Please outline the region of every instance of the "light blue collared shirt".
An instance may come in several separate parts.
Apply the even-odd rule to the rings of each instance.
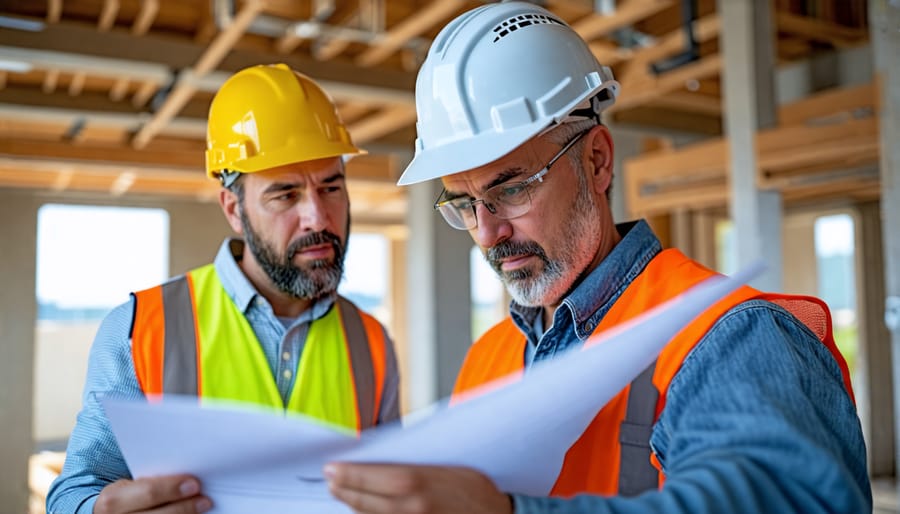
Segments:
[[[101,396],[110,395],[120,398],[141,399],[143,394],[137,381],[131,354],[130,334],[135,303],[131,299],[110,312],[101,324],[91,349],[81,411],[69,440],[64,468],[52,485],[47,498],[47,512],[59,514],[90,514],[101,488],[119,479],[131,477],[99,402]],[[245,247],[240,240],[229,239],[222,244],[213,263],[225,290],[250,323],[265,354],[283,400],[286,404],[294,384],[296,370],[311,322],[323,316],[333,307],[336,295],[320,299],[295,319],[284,322],[275,316],[269,302],[257,292],[238,265]],[[399,378],[393,344],[385,331],[386,357],[385,381],[379,417],[380,422],[391,421],[399,418]],[[287,379],[284,370],[291,370]]]

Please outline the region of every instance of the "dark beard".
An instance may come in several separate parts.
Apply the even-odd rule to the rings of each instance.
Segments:
[[[246,244],[259,264],[279,290],[297,299],[314,300],[333,293],[336,291],[343,273],[343,266],[345,254],[344,247],[338,236],[328,231],[311,233],[291,242],[284,255],[279,255],[253,228],[242,208],[240,214]],[[330,242],[334,251],[334,259],[331,261],[324,259],[315,260],[307,265],[297,266],[292,263],[292,256],[303,248]]]

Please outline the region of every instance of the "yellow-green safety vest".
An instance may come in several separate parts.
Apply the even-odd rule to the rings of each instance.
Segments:
[[[133,359],[139,384],[146,395],[175,394],[196,396],[206,399],[246,402],[302,414],[356,432],[376,424],[385,378],[386,361],[385,334],[379,322],[340,296],[327,314],[311,323],[298,367],[292,392],[285,406],[257,337],[246,318],[225,290],[214,268],[211,264],[191,271],[159,286],[134,293],[135,309],[131,334]]]

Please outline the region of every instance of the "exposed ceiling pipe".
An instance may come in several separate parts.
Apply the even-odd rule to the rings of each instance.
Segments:
[[[297,21],[283,18],[263,13],[258,14],[246,31],[253,34],[276,38],[290,35],[303,39],[314,39],[323,37],[367,44],[378,44],[385,36],[384,31],[374,31],[326,24],[323,20],[328,18],[334,11],[333,1],[327,0],[319,0],[314,7],[314,15],[310,19]],[[231,24],[236,9],[235,0],[211,0],[214,20],[218,29],[223,30]],[[409,48],[415,48],[421,44],[420,38],[415,38],[404,45]]]
[[[651,69],[654,74],[660,74],[679,67],[699,59],[699,44],[694,36],[693,27],[693,22],[696,17],[696,0],[682,0],[682,21],[687,47],[683,52],[665,60],[659,61],[650,65]]]
[[[637,47],[645,47],[653,44],[653,38],[646,34],[638,31],[631,26],[627,26],[616,29],[609,35],[615,42],[620,47],[624,49],[631,49]],[[614,15],[617,9],[617,4],[616,0],[594,0],[594,12],[599,15],[604,16],[610,16]]]
[[[594,11],[601,15],[610,15],[614,13],[616,9],[616,0],[594,0]]]

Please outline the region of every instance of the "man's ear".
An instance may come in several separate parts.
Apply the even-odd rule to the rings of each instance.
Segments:
[[[232,191],[223,187],[220,191],[218,199],[227,221],[233,230],[239,235],[243,235],[243,227],[241,222],[240,209],[240,204],[238,196]]]
[[[597,124],[585,137],[586,141],[583,157],[584,168],[595,193],[605,196],[612,182],[614,148],[611,135],[606,126]]]

